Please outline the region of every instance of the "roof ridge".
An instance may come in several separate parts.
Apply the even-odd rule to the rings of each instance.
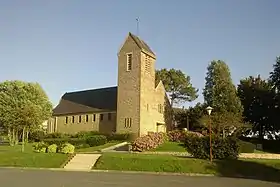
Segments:
[[[117,88],[117,86],[111,86],[109,87],[98,88],[92,89],[87,89],[75,91],[67,92],[65,94],[77,93],[91,91],[95,91],[108,89]]]

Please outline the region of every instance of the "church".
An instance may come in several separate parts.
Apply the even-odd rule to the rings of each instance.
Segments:
[[[129,33],[120,49],[118,53],[118,80],[117,86],[71,92],[67,92],[62,96],[58,105],[53,110],[52,118],[48,120],[47,131],[51,133],[55,132],[72,134],[81,131],[98,131],[104,133],[109,133],[113,132],[120,133],[133,133],[137,136],[145,135],[149,132],[165,132],[171,129],[171,118],[169,114],[171,107],[162,81],[155,82],[155,69],[156,55],[147,44],[136,35]]]

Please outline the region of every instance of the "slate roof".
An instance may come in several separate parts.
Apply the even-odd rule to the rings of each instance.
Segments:
[[[154,52],[151,50],[151,49],[145,42],[135,35],[133,35],[133,34],[129,32],[129,34],[138,46],[140,48],[154,55],[155,56]]]
[[[105,87],[107,88],[94,89],[90,90],[86,90],[74,92],[65,93],[62,97],[60,102],[53,110],[53,115],[60,115],[71,114],[80,113],[97,112],[112,111],[116,111],[117,109],[117,87]]]

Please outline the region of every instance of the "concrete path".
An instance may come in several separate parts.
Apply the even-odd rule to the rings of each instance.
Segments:
[[[60,171],[36,170],[8,169],[0,169],[0,176],[1,186],[6,187],[28,187],[32,186],[49,187],[123,187],[162,187],[279,187],[279,184],[257,180],[231,178],[209,177],[196,177],[164,175],[140,174],[134,174],[116,173],[110,172],[106,173],[92,172],[78,172],[74,171],[70,172]]]
[[[247,158],[264,159],[280,159],[280,154],[273,154],[267,153],[263,154],[259,153],[241,153],[239,156],[239,158]],[[137,154],[149,154],[166,155],[170,155],[181,156],[192,157],[189,153],[185,152],[151,152],[153,151],[149,152],[148,151],[146,152],[134,152]]]
[[[68,163],[64,168],[64,169],[69,170],[76,170],[83,171],[88,170],[89,172],[94,165],[98,159],[101,155],[102,154],[76,154]]]

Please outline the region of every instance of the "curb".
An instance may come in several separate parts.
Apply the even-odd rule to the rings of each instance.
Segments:
[[[89,172],[98,172],[102,173],[100,172],[107,173],[115,173],[132,174],[141,174],[158,175],[167,175],[171,176],[169,175],[176,176],[198,176],[213,177],[218,175],[211,174],[207,174],[193,173],[181,173],[165,172],[157,172],[141,171],[128,171],[112,170],[92,170]]]
[[[158,172],[140,171],[128,171],[110,170],[95,170],[97,169],[91,170],[77,170],[73,169],[55,168],[42,168],[24,167],[0,167],[0,169],[10,169],[29,170],[37,170],[54,171],[58,171],[71,172],[75,172],[100,173],[110,173],[129,174],[143,174],[152,175],[177,176],[188,176],[213,177],[218,176],[213,174],[208,174],[190,173],[182,173],[164,172]]]

